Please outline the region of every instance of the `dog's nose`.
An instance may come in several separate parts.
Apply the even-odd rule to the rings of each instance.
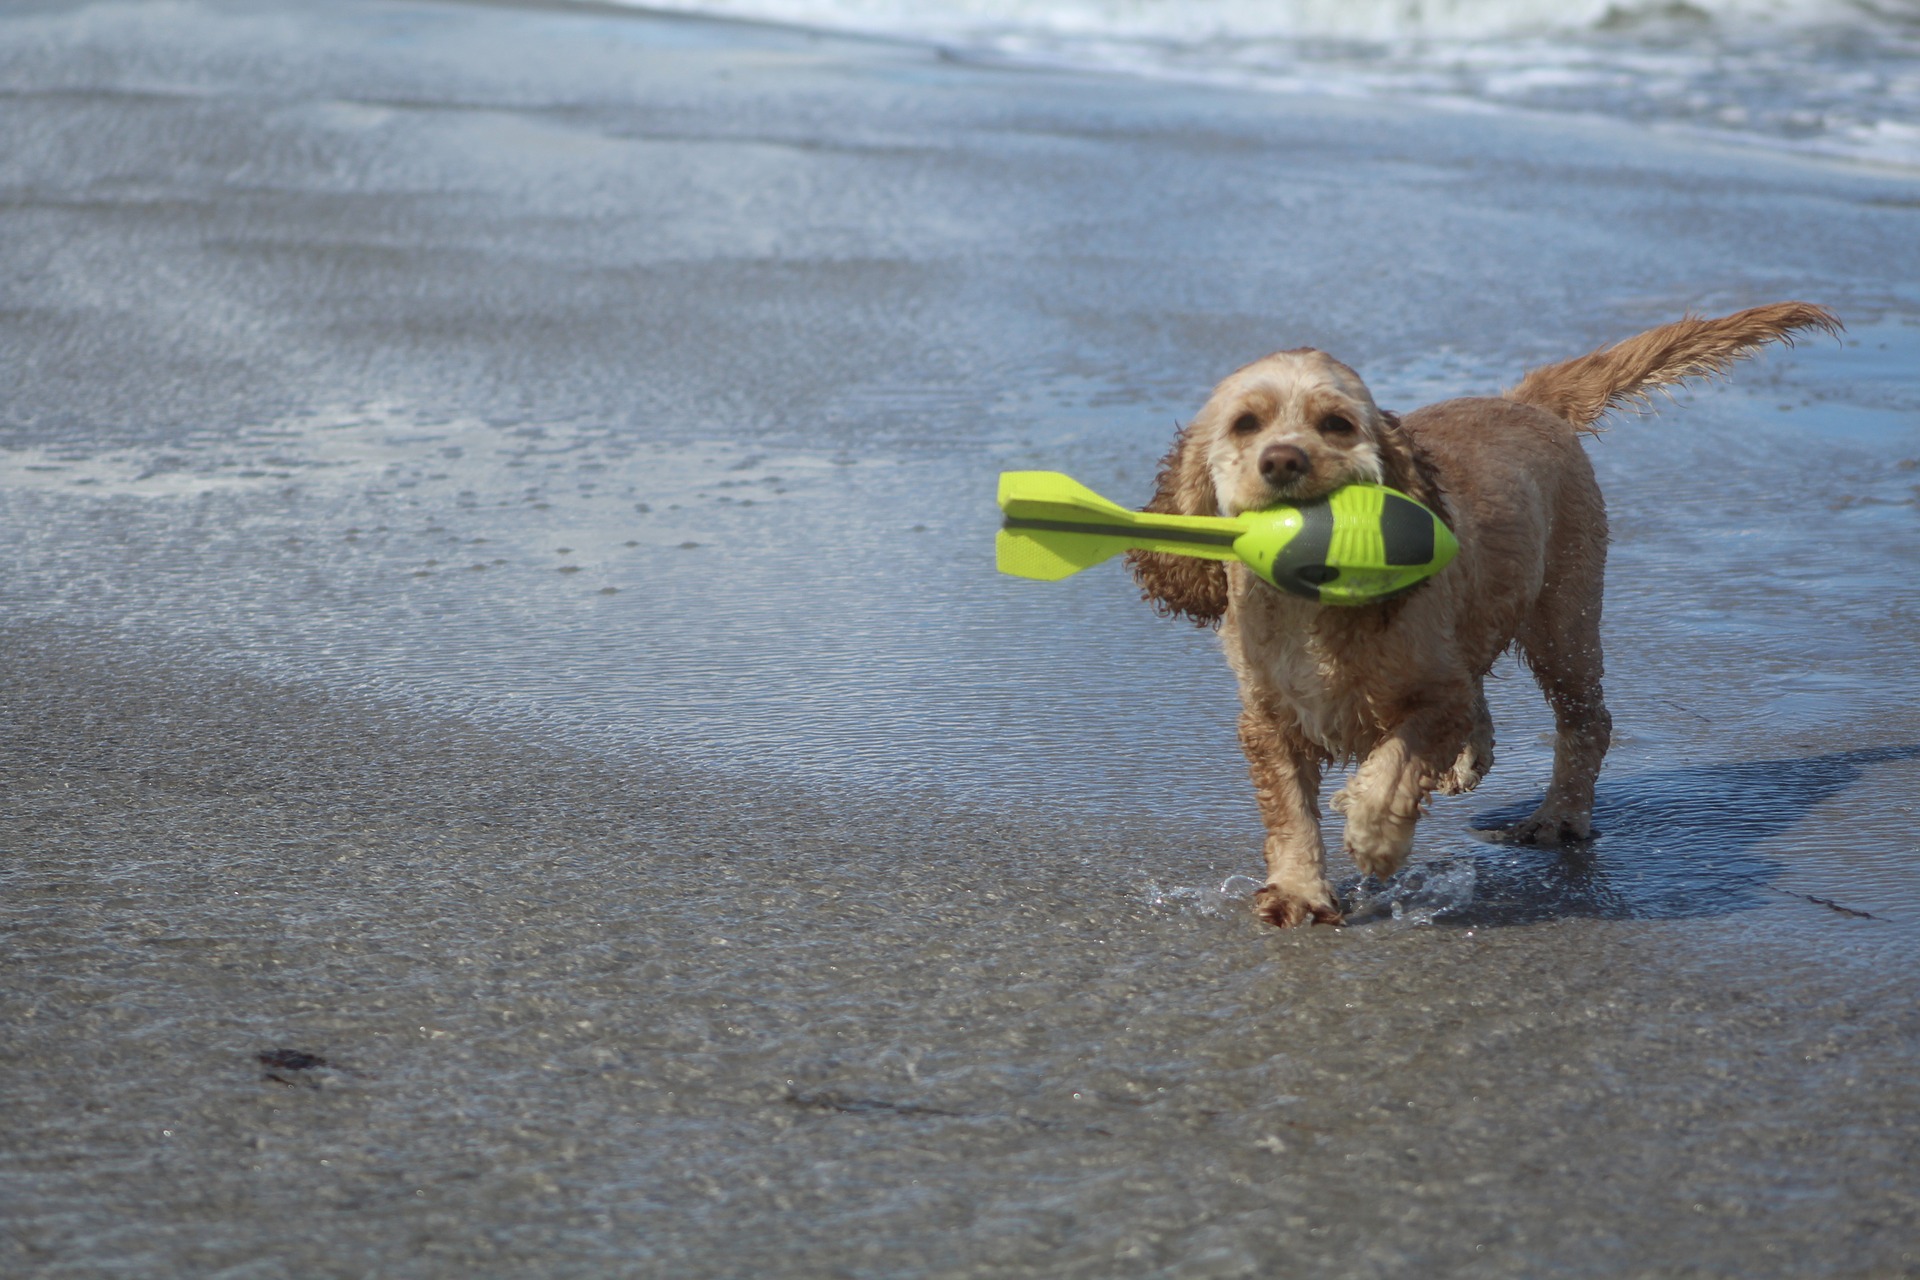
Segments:
[[[1294,445],[1286,444],[1274,444],[1264,448],[1259,457],[1259,469],[1262,476],[1269,484],[1282,485],[1306,474],[1311,469],[1311,461],[1304,450]]]

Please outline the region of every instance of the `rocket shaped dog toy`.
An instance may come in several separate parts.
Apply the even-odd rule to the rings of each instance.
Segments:
[[[1290,594],[1327,605],[1360,605],[1379,601],[1407,589],[1445,568],[1459,550],[1452,532],[1426,507],[1393,489],[1371,484],[1352,484],[1314,501],[1266,508],[1230,517],[1203,517],[1136,512],[1110,502],[1061,473],[1040,471],[1001,472],[997,499],[1006,519],[996,538],[996,565],[1001,572],[1031,579],[1060,580],[1131,548],[1245,564],[1264,581]]]

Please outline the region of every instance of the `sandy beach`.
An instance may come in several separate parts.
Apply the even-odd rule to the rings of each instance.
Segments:
[[[1920,1271],[1920,661],[1920,174],[1585,118],[1240,91],[978,63],[927,47],[567,4],[35,3],[0,14],[0,512],[14,549],[0,583],[0,1272],[37,1276],[829,1275],[1894,1276]],[[1615,520],[1606,637],[1617,736],[1589,849],[1565,856],[1490,844],[1474,831],[1541,794],[1549,718],[1519,669],[1494,681],[1499,763],[1478,794],[1437,804],[1402,884],[1357,885],[1349,928],[1267,931],[1247,911],[1260,834],[1234,737],[1234,690],[1210,635],[1154,619],[1116,567],[1045,585],[992,574],[995,473],[1044,466],[1139,502],[1170,434],[1224,372],[1277,347],[1320,345],[1360,369],[1386,407],[1498,391],[1525,370],[1679,316],[1791,297],[1832,306],[1850,326],[1618,422],[1591,450]]]

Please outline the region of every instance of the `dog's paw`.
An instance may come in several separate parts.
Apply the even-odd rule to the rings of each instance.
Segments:
[[[1556,846],[1581,843],[1591,840],[1594,834],[1589,815],[1554,811],[1543,809],[1506,830],[1500,835],[1503,843],[1545,846]]]
[[[1436,780],[1434,789],[1438,794],[1450,796],[1465,794],[1475,789],[1484,777],[1485,769],[1477,766],[1477,762],[1464,754],[1453,766]]]
[[[1338,925],[1344,923],[1344,916],[1329,895],[1322,899],[1310,900],[1273,885],[1266,885],[1256,892],[1253,899],[1254,912],[1262,921],[1277,928],[1289,928],[1308,923]]]
[[[1410,839],[1405,849],[1357,845],[1350,841],[1346,844],[1345,851],[1356,867],[1364,874],[1380,880],[1390,879],[1405,863],[1411,851]]]
[[[1492,752],[1477,748],[1471,741],[1463,749],[1449,770],[1436,779],[1433,789],[1440,794],[1450,796],[1468,793],[1478,786],[1493,764]]]
[[[1388,879],[1400,869],[1412,852],[1416,819],[1403,819],[1354,806],[1348,812],[1344,844],[1346,853],[1362,872],[1383,880]]]

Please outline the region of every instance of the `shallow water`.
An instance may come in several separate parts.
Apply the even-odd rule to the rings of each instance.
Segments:
[[[40,1274],[1269,1272],[1278,1264],[1362,1274],[1895,1273],[1912,1266],[1920,684],[1920,377],[1910,178],[1723,151],[1609,125],[1428,116],[1393,108],[960,66],[911,49],[572,9],[366,4],[320,24],[295,7],[45,5],[0,19],[0,162],[1,503],[16,555],[7,579],[7,1095],[24,1119],[4,1148],[9,1259]],[[1679,315],[1790,296],[1831,304],[1851,325],[1618,423],[1591,447],[1615,519],[1606,629],[1616,727],[1591,848],[1566,855],[1492,844],[1481,831],[1533,802],[1549,770],[1548,717],[1523,672],[1494,682],[1499,764],[1477,795],[1439,803],[1397,884],[1347,883],[1355,927],[1270,934],[1247,916],[1260,834],[1233,739],[1233,692],[1210,635],[1153,619],[1115,565],[1051,585],[991,573],[994,473],[1047,466],[1136,502],[1168,437],[1221,373],[1271,348],[1311,341],[1347,358],[1391,408],[1498,390],[1524,370]]]

